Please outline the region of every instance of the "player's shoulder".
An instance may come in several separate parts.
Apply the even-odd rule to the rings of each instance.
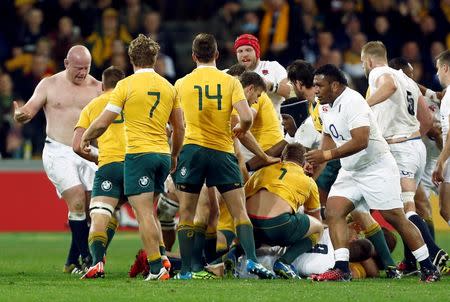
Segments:
[[[86,78],[88,85],[89,86],[102,87],[102,83],[92,76],[91,75],[87,75],[87,78]]]
[[[375,83],[376,80],[380,77],[384,75],[394,75],[396,70],[387,66],[377,66],[370,71],[369,76],[369,84],[371,83]]]
[[[261,67],[264,68],[268,68],[281,69],[285,70],[285,69],[279,62],[275,61],[260,61],[261,63]]]

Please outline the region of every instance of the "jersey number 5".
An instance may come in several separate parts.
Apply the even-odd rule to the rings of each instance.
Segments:
[[[406,91],[407,95],[406,97],[407,99],[407,109],[409,114],[414,116],[415,115],[414,106],[414,100],[411,92],[410,91]]]
[[[155,102],[151,108],[149,114],[150,118],[154,117],[153,116],[153,114],[160,101],[160,92],[148,92],[148,95],[151,96],[152,96],[156,97],[156,101]]]
[[[205,88],[205,97],[208,99],[213,100],[217,100],[217,109],[220,110],[222,109],[221,103],[222,99],[221,88],[221,84],[217,84],[217,94],[215,95],[210,95],[209,92],[209,85],[206,85]],[[203,87],[200,86],[195,84],[194,89],[198,89],[199,99],[199,111],[202,111],[203,107]]]

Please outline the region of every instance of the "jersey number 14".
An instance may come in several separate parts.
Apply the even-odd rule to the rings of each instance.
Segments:
[[[211,100],[216,100],[217,102],[217,110],[221,110],[222,108],[222,102],[221,85],[217,83],[217,94],[215,95],[211,95],[209,91],[209,84],[204,87],[205,94],[205,98]],[[203,87],[195,84],[194,89],[198,89],[199,101],[199,111],[203,111]]]

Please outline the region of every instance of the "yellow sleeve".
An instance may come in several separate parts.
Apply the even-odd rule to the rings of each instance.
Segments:
[[[180,105],[181,108],[181,91],[182,79],[178,79],[175,83],[174,87],[176,92],[176,99],[175,103]],[[175,108],[177,108],[176,106]]]
[[[89,104],[81,111],[80,116],[78,122],[75,127],[75,129],[78,128],[82,128],[86,129],[90,127],[91,121],[89,116],[90,111],[90,107]]]
[[[116,86],[110,95],[108,103],[109,104],[122,108],[124,107],[124,103],[126,102],[128,91],[128,82],[126,79],[118,82]]]
[[[320,209],[320,201],[318,189],[316,182],[311,178],[309,178],[310,180],[311,189],[310,190],[310,194],[304,204],[305,210],[309,210],[309,211],[317,209]]]
[[[172,89],[174,96],[174,102],[173,109],[176,109],[181,108],[181,101],[178,95],[179,95],[177,89],[174,87],[172,87]]]
[[[240,82],[237,78],[233,78],[232,89],[232,103],[233,105],[238,102],[246,99],[243,88]]]

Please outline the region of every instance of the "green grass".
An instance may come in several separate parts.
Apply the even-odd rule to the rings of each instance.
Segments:
[[[41,233],[34,234],[20,233],[0,234],[0,301],[144,301],[250,301],[254,302],[267,301],[385,301],[450,301],[450,277],[443,277],[441,282],[433,284],[423,284],[418,282],[418,277],[409,277],[401,280],[369,279],[344,283],[313,283],[307,280],[292,281],[276,280],[271,281],[261,280],[217,280],[207,281],[193,280],[189,281],[143,282],[142,278],[132,279],[127,277],[128,270],[140,245],[137,234],[125,232],[117,234],[111,246],[106,267],[106,278],[95,280],[78,280],[77,277],[61,273],[69,243],[69,234],[58,234]],[[437,241],[445,250],[450,250],[450,232],[438,233]],[[402,248],[400,243],[395,252],[395,258],[399,260]]]

